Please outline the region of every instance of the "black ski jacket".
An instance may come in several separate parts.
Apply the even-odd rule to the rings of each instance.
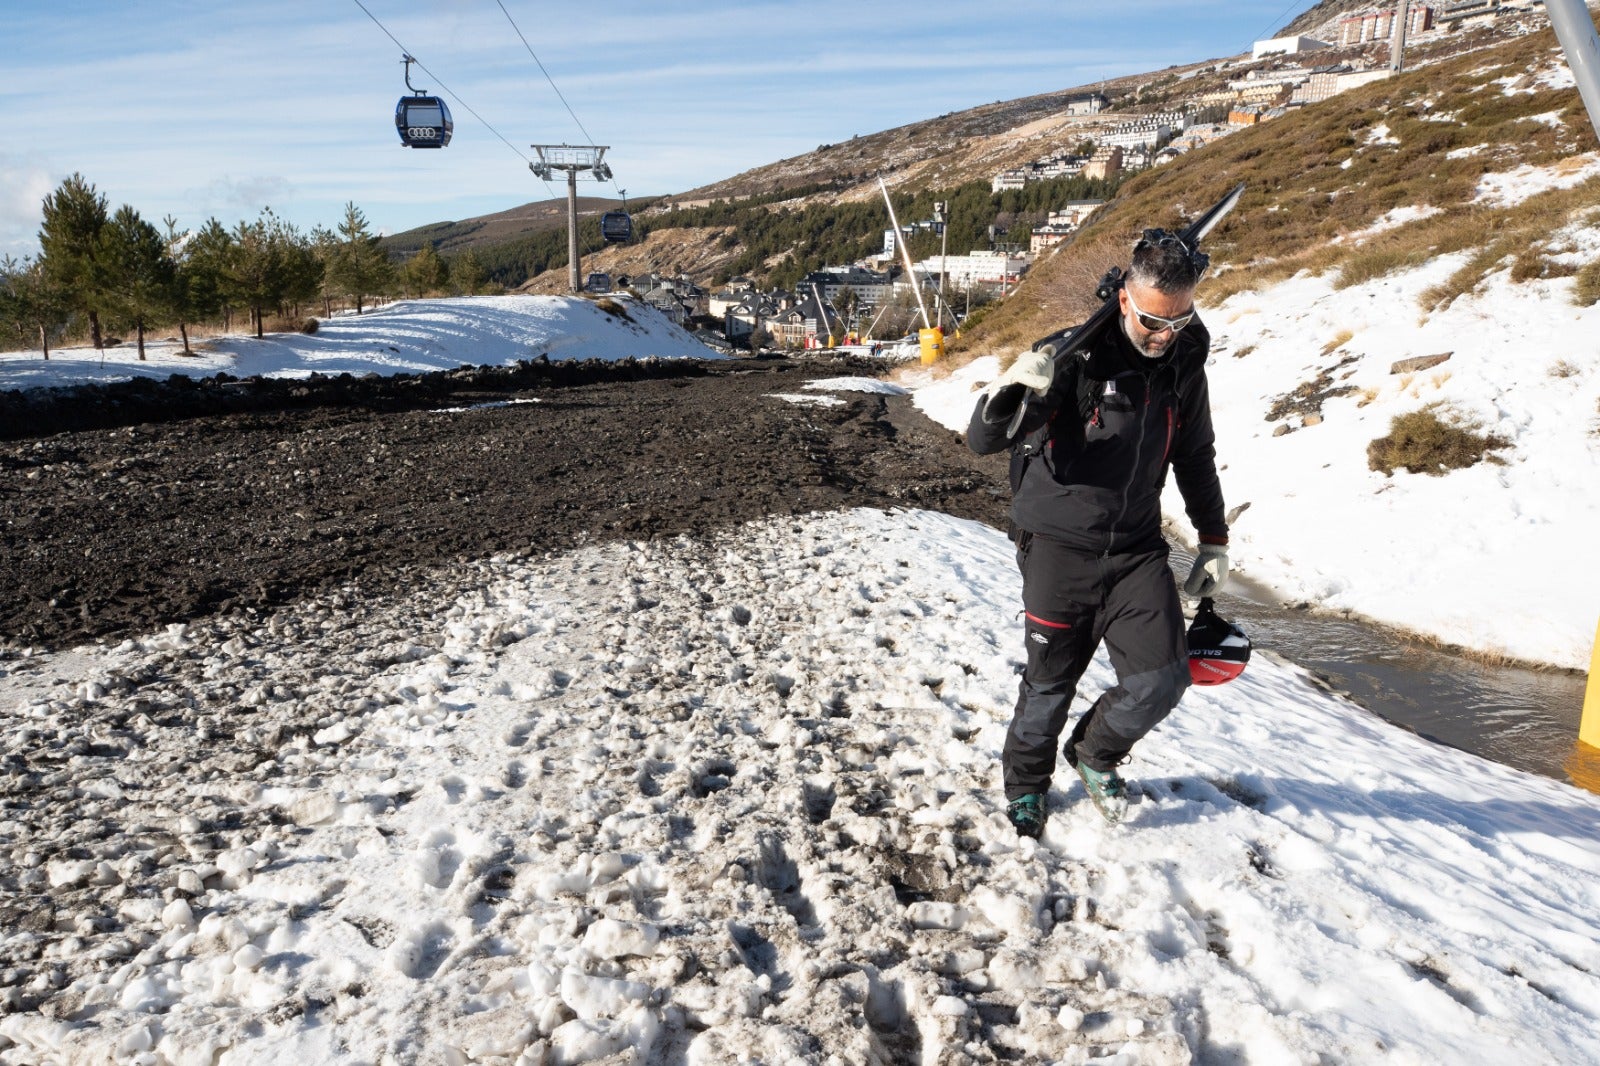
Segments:
[[[1015,527],[1097,554],[1147,550],[1162,546],[1160,498],[1169,466],[1174,473],[1189,516],[1203,543],[1227,543],[1224,501],[1217,473],[1205,364],[1209,351],[1209,332],[1197,316],[1180,334],[1166,355],[1155,360],[1138,353],[1114,319],[1081,351],[1057,362],[1053,384],[1043,400],[1020,386],[1005,386],[985,411],[985,397],[980,397],[966,434],[970,449],[981,455],[1011,448],[1012,521]],[[1006,436],[1011,417],[1026,393],[1028,408],[1016,436]]]

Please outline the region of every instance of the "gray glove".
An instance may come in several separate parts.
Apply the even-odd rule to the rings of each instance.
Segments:
[[[1184,585],[1185,596],[1197,599],[1214,596],[1225,585],[1229,569],[1228,552],[1226,545],[1204,544],[1199,546],[1196,556]]]
[[[1040,351],[1025,351],[1018,355],[1008,368],[990,386],[991,393],[1006,385],[1017,384],[1030,389],[1042,396],[1046,394],[1053,380],[1054,372],[1053,358],[1055,349],[1048,348]]]
[[[986,391],[984,403],[984,421],[991,423],[1003,422],[1010,418],[1024,398],[1023,390],[1029,390],[1042,397],[1048,392],[1054,377],[1054,346],[1049,346],[1039,351],[1028,350],[1021,353],[1001,375],[990,384]]]

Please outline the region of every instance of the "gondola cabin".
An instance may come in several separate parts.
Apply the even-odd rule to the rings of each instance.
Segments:
[[[401,97],[396,107],[395,118],[396,129],[404,146],[414,148],[442,148],[449,144],[453,130],[453,124],[449,109],[441,97],[415,94]]]
[[[601,221],[601,233],[604,240],[609,243],[626,243],[631,240],[633,227],[630,214],[620,211],[614,211],[603,214]]]

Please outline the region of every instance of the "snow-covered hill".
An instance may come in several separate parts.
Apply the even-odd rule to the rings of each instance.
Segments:
[[[277,333],[261,338],[233,335],[196,344],[198,354],[185,357],[176,341],[147,345],[148,361],[139,362],[132,343],[109,349],[104,361],[94,349],[65,349],[42,361],[37,351],[0,353],[0,389],[127,380],[134,377],[205,376],[224,371],[235,376],[302,377],[310,374],[421,373],[473,365],[501,365],[545,355],[552,359],[714,358],[718,355],[652,308],[621,296],[598,301],[558,295],[404,300],[360,316],[342,315],[322,321],[315,334]]]
[[[1600,336],[1600,306],[1577,308],[1570,301],[1571,278],[1517,284],[1503,279],[1423,319],[1417,310],[1419,293],[1449,276],[1462,258],[1453,254],[1417,269],[1337,291],[1329,277],[1304,276],[1208,307],[1203,286],[1197,300],[1214,337],[1208,370],[1222,481],[1229,508],[1248,505],[1233,524],[1231,563],[1288,599],[1320,609],[1353,612],[1472,649],[1576,669],[1587,668],[1600,612],[1600,570],[1591,561],[1600,512],[1600,366],[1593,337]],[[1389,432],[1392,417],[1430,406],[1509,441],[1499,460],[1438,476],[1370,470],[1366,446]],[[935,419],[964,432],[977,388],[997,374],[997,359],[985,358],[942,380],[913,370],[921,404]],[[1328,396],[1313,416],[1308,408],[1268,421],[1273,404],[1311,383]],[[1420,372],[1391,373],[1400,360],[1447,353],[1449,359]],[[1191,537],[1176,488],[1169,484],[1165,509]],[[1592,226],[1573,237],[1592,254],[1600,236]]]
[[[517,1063],[1285,1062],[1414,1063],[1587,1062],[1600,1056],[1600,940],[1595,931],[1600,798],[1423,742],[1317,690],[1300,670],[1262,654],[1238,683],[1195,693],[1137,752],[1138,798],[1123,829],[1108,828],[1067,778],[1043,843],[1016,839],[1002,817],[997,765],[1021,650],[1011,545],[994,529],[928,512],[858,512],[763,522],[707,540],[616,544],[535,559],[503,558],[439,574],[393,602],[340,594],[254,620],[204,620],[123,644],[6,663],[0,700],[14,709],[2,766],[12,788],[29,779],[36,802],[7,808],[0,839],[21,869],[0,948],[8,959],[0,1063]],[[1083,680],[1088,692],[1111,682],[1103,657]]]

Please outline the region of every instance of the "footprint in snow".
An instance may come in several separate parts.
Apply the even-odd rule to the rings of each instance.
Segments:
[[[439,785],[444,790],[448,802],[452,805],[459,805],[465,797],[468,786],[464,779],[455,775],[450,775],[440,780]]]
[[[454,934],[448,926],[440,921],[407,932],[397,938],[388,951],[389,964],[403,976],[419,981],[427,980],[433,977],[450,954],[454,945]]]
[[[444,890],[450,886],[463,861],[462,853],[456,846],[455,833],[441,828],[429,835],[415,858],[415,869],[423,883],[438,890]]]

